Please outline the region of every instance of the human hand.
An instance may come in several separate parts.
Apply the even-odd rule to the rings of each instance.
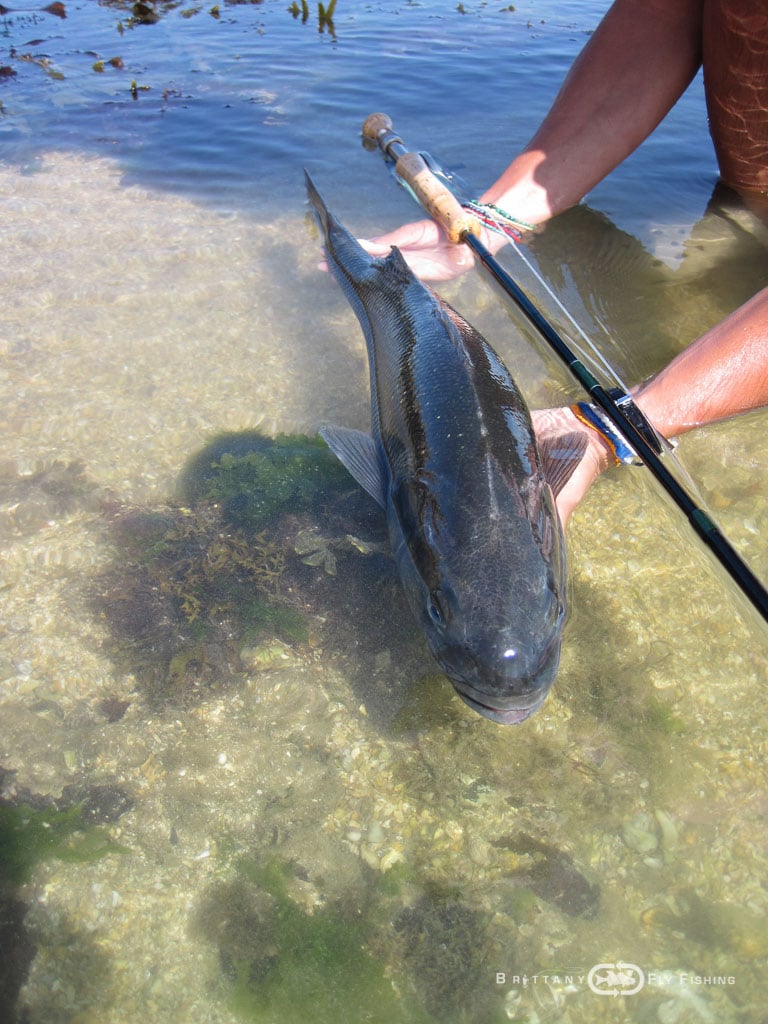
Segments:
[[[569,407],[536,410],[531,413],[535,433],[540,446],[557,438],[576,433],[585,436],[586,446],[582,457],[572,474],[556,497],[556,505],[561,522],[564,529],[571,514],[584,497],[594,480],[614,462],[609,447],[600,434],[580,421]]]
[[[457,277],[474,266],[474,257],[467,245],[452,243],[433,220],[424,220],[407,224],[384,235],[368,240],[360,240],[361,245],[373,256],[386,257],[393,246],[397,246],[411,269],[420,279],[432,281],[444,281]]]

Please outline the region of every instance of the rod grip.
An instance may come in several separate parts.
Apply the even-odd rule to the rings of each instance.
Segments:
[[[396,173],[411,189],[428,214],[444,228],[451,242],[456,243],[460,242],[466,233],[479,234],[480,225],[476,219],[464,209],[452,193],[430,170],[420,154],[408,151],[398,159],[395,166]]]
[[[397,147],[401,151],[395,164],[396,174],[412,191],[426,212],[444,228],[451,242],[459,243],[467,232],[480,236],[481,226],[477,219],[467,212],[452,193],[431,171],[422,157],[417,153],[408,151],[402,145]],[[365,119],[362,131],[364,138],[386,149],[388,139],[396,138],[399,143],[403,142],[394,133],[392,121],[386,114],[376,113]]]

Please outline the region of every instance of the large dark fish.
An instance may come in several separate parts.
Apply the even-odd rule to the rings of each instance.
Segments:
[[[329,265],[358,316],[366,337],[370,369],[372,408],[371,435],[341,427],[324,427],[320,434],[352,475],[386,510],[391,545],[408,600],[426,635],[432,653],[464,701],[482,715],[503,724],[521,722],[541,706],[557,672],[566,607],[566,572],[563,534],[554,503],[553,488],[561,487],[583,454],[584,443],[578,434],[559,439],[557,451],[540,456],[526,403],[498,356],[474,328],[415,277],[396,247],[385,259],[371,257],[331,213],[307,174],[307,190],[323,232]]]

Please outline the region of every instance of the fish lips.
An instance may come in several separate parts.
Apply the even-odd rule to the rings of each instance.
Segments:
[[[503,725],[518,724],[524,721],[536,712],[543,704],[549,691],[549,685],[544,693],[540,693],[533,703],[521,707],[511,708],[499,708],[478,700],[462,689],[462,685],[452,681],[457,694],[471,709],[490,720]]]
[[[560,656],[560,637],[555,635],[542,653],[535,671],[531,672],[526,678],[514,678],[502,672],[496,672],[483,667],[466,649],[448,648],[436,653],[437,660],[450,679],[457,693],[466,704],[479,714],[499,724],[518,724],[534,714],[544,703],[556,675]]]

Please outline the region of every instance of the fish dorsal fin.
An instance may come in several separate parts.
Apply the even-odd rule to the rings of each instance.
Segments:
[[[560,493],[581,461],[587,448],[588,440],[584,433],[575,431],[570,433],[544,438],[538,445],[545,477],[550,485],[555,497]]]
[[[385,486],[379,453],[373,438],[368,434],[354,429],[332,425],[325,425],[318,432],[333,453],[356,481],[369,494],[384,508],[386,507]]]

